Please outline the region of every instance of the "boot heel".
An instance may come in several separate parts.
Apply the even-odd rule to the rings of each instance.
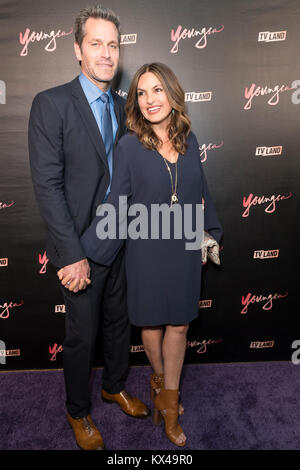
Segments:
[[[152,416],[152,420],[154,425],[159,425],[161,423],[162,419],[162,417],[160,411],[158,409],[154,408],[153,414]]]

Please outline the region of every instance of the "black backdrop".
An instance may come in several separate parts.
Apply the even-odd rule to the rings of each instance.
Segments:
[[[299,337],[296,307],[292,308],[293,289],[297,281],[296,261],[298,245],[299,184],[300,38],[300,3],[296,0],[111,0],[105,4],[115,10],[120,17],[124,36],[121,48],[121,69],[115,88],[124,97],[133,74],[144,62],[160,61],[170,66],[178,76],[186,93],[186,104],[200,145],[199,156],[202,160],[210,188],[225,234],[222,250],[222,267],[211,265],[205,266],[200,298],[199,318],[192,323],[188,335],[186,363],[208,362],[288,360],[292,355],[291,343]],[[73,52],[73,22],[79,9],[88,5],[81,0],[0,0],[0,147],[1,151],[0,208],[0,362],[2,369],[46,368],[61,367],[64,330],[64,308],[53,268],[47,262],[44,241],[44,226],[38,211],[32,188],[28,162],[27,135],[28,116],[33,97],[37,92],[72,80],[80,71]],[[133,328],[130,364],[147,364],[141,345],[140,330]],[[95,365],[102,365],[100,338]]]

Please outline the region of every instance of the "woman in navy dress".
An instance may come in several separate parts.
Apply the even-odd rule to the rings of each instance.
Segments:
[[[179,384],[186,346],[186,335],[189,324],[198,314],[202,266],[200,246],[187,249],[187,243],[191,242],[191,235],[183,227],[181,239],[171,223],[170,236],[162,235],[162,224],[174,209],[183,211],[188,204],[191,209],[193,223],[199,224],[197,217],[204,216],[204,229],[219,243],[222,232],[209,192],[199,155],[199,146],[184,108],[184,93],[174,73],[164,64],[154,63],[144,65],[136,73],[131,84],[126,106],[128,134],[119,140],[114,159],[114,168],[111,191],[106,202],[114,208],[117,220],[122,219],[128,230],[126,242],[126,267],[128,294],[128,314],[132,324],[142,327],[142,338],[145,351],[153,369],[151,380],[151,389],[154,402],[154,422],[158,423],[163,417],[167,437],[178,446],[184,446],[186,438],[178,421],[178,413],[183,415],[183,407],[179,403]],[[105,204],[99,207],[96,217],[81,239],[85,251],[88,257],[99,264],[110,265],[124,242],[124,235],[118,234],[121,226],[117,225],[115,234],[106,238],[103,234],[104,224],[109,229],[109,219],[104,217]],[[164,205],[164,211],[153,216],[152,208]],[[121,209],[119,196],[123,196],[126,209]],[[197,237],[194,229],[195,243]],[[129,217],[124,222],[125,215]]]

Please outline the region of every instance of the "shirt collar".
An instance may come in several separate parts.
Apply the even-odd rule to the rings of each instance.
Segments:
[[[84,92],[89,104],[91,104],[99,98],[104,92],[102,91],[90,80],[81,72],[79,76],[79,79]],[[113,100],[111,92],[111,88],[109,88],[106,93],[109,97],[110,103],[113,103]]]

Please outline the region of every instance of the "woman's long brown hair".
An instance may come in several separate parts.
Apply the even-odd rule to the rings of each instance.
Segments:
[[[191,129],[191,122],[185,110],[184,92],[172,70],[164,64],[160,63],[152,63],[146,64],[139,68],[135,74],[131,83],[125,108],[127,117],[126,125],[129,131],[136,133],[141,143],[148,149],[158,149],[162,145],[162,141],[158,137],[153,130],[150,122],[143,117],[138,104],[137,91],[138,83],[140,78],[144,73],[151,72],[159,79],[168,99],[170,105],[173,109],[168,130],[168,137],[175,150],[182,154],[187,150],[187,138]]]

